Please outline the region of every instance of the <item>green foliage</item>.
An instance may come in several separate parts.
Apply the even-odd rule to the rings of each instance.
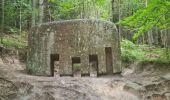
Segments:
[[[72,19],[87,18],[91,18],[110,19],[111,17],[111,0],[48,0],[48,3],[46,2],[43,3],[44,9],[44,17],[51,21],[64,20]],[[32,5],[30,0],[12,0],[14,1],[9,0],[5,0],[5,4],[4,13],[5,17],[4,22],[5,32],[16,33],[18,33],[18,30],[15,29],[20,29],[20,25],[22,26],[22,30],[27,30],[30,28],[31,24],[32,13],[35,13],[35,22],[37,25],[39,15],[38,17],[39,8],[38,10],[39,4],[38,6],[38,1],[36,0],[37,1],[35,5],[34,11],[32,11]],[[0,16],[0,21],[2,21],[2,16]]]
[[[139,52],[138,50],[139,46],[135,44],[128,40],[122,40],[121,45],[122,59],[124,61],[130,61],[139,60],[143,60],[144,58],[144,53],[143,52]]]
[[[75,72],[76,71],[77,73],[77,71],[81,71],[81,64],[77,63],[73,64],[73,68]]]
[[[55,0],[47,0],[50,2],[55,2]]]
[[[4,20],[5,24],[4,22],[5,27],[4,25],[5,29],[5,32],[9,32],[10,31],[12,33],[16,33],[16,28],[20,29],[19,28],[19,24],[22,24],[23,29],[26,29],[28,26],[28,21],[30,20],[31,14],[31,6],[27,1],[23,0],[19,0],[13,1],[9,0],[5,0],[5,5],[4,12],[5,18]],[[20,18],[21,16],[21,21],[23,22],[20,22]],[[1,18],[0,21],[2,21]]]
[[[25,34],[27,33],[23,33],[23,35],[15,35],[9,36],[5,36],[3,39],[2,45],[7,46],[5,47],[9,47],[22,48],[26,48],[27,46],[26,38]],[[0,44],[1,44],[1,43],[0,42]]]
[[[170,1],[168,0],[150,0],[149,4],[145,8],[137,10],[132,16],[126,18],[119,22],[121,24],[124,26],[127,26],[128,28],[132,28],[136,30],[136,32],[134,36],[133,35],[133,39],[137,39],[141,34],[148,31],[154,27],[158,27],[160,29],[165,29],[169,27],[170,25],[169,26],[170,20]]]
[[[100,17],[102,19],[109,19],[111,15],[111,0],[49,0],[50,4],[50,8],[52,13],[51,12],[52,16],[51,14],[52,19],[59,20],[71,19],[82,18],[80,17],[85,18],[96,18],[96,16]],[[98,16],[97,14],[98,12]]]
[[[121,17],[124,18],[128,17],[134,13],[136,11],[140,9],[143,9],[144,7],[144,1],[140,0],[125,0],[121,1],[120,7],[121,11]]]
[[[167,49],[163,48],[160,48],[152,46],[151,46],[144,44],[138,45],[140,44],[135,44],[128,40],[122,40],[121,45],[121,51],[122,55],[121,53],[122,59],[124,61],[136,61],[145,62],[149,61],[150,63],[150,61],[155,62],[165,62],[165,63],[170,61],[170,59],[167,59],[167,53],[164,51]],[[169,56],[170,54],[170,49],[168,52]]]
[[[124,38],[121,43],[121,47],[123,48],[130,49],[135,49],[139,46],[136,45],[132,42],[128,40],[124,40]]]
[[[9,33],[16,34],[18,31],[18,29],[14,27],[15,28],[7,27],[6,26],[6,31]]]
[[[80,1],[75,0],[75,2],[71,0],[65,0],[65,2],[59,1],[53,2],[54,5],[56,5],[51,7],[56,10],[53,10],[53,15],[52,16],[55,20],[66,19],[72,19],[77,17],[79,13],[80,12],[78,8],[79,8]]]

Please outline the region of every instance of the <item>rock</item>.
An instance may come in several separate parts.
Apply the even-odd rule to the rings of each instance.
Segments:
[[[166,100],[170,100],[170,93],[165,93],[164,95],[166,98]]]
[[[126,68],[125,68],[121,74],[123,76],[125,76],[133,73],[134,71],[134,69]]]
[[[149,84],[143,87],[145,87],[145,95],[149,96],[151,99],[146,99],[149,100],[170,100],[170,81],[168,80],[163,80],[162,82]]]
[[[1,44],[0,45],[0,51],[1,51],[6,48]]]
[[[166,99],[166,97],[162,95],[158,94],[153,94],[152,96],[152,100],[168,100],[170,99]]]
[[[161,77],[161,79],[168,80],[170,80],[170,73],[167,74]]]
[[[139,95],[139,91],[144,89],[143,88],[141,85],[140,85],[136,83],[130,82],[128,82],[124,85],[123,90],[124,90],[132,93],[136,95]]]
[[[1,58],[0,59],[0,64],[3,64],[3,62]]]

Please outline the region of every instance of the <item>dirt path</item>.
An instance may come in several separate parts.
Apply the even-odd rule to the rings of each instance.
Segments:
[[[0,70],[1,69],[6,73],[8,73],[4,76],[14,84],[12,85],[11,83],[7,82],[0,85],[3,86],[7,83],[8,85],[9,83],[9,87],[16,87],[12,90],[11,91],[8,87],[4,87],[3,89],[7,89],[8,88],[11,93],[7,92],[9,91],[3,93],[4,94],[2,95],[7,94],[9,95],[4,97],[0,95],[2,100],[138,100],[138,98],[132,94],[127,92],[123,91],[123,87],[125,83],[123,82],[123,78],[119,76],[115,76],[109,77],[110,76],[104,77],[93,78],[91,77],[56,77],[58,76],[52,77],[44,77],[27,75],[25,71],[24,70],[24,65],[20,64],[17,60],[13,62],[4,63],[3,64],[1,60],[0,66]],[[1,95],[2,93],[3,91],[1,91]],[[0,90],[2,89],[1,87]]]
[[[139,100],[137,97],[130,93],[123,91],[124,82],[120,80],[117,80],[117,78],[114,79],[113,77],[111,78],[92,78],[88,77],[82,78],[66,77],[56,78],[52,78],[40,77],[42,78],[36,77],[31,77],[29,76],[28,80],[32,80],[29,83],[31,82],[31,85],[34,86],[34,87],[31,94],[33,95],[38,94],[40,95],[40,97],[45,93],[51,94],[49,95],[56,100]],[[25,78],[25,77],[26,76],[22,77]],[[44,97],[43,97],[41,98],[46,98]]]
[[[95,78],[89,77],[56,77],[58,76],[52,77],[47,77],[35,76],[27,75],[27,73],[23,70],[25,69],[24,64],[19,63],[19,60],[4,62],[0,59],[0,76],[1,74],[0,81],[0,100],[170,100],[168,99],[161,99],[170,97],[170,88],[168,88],[170,85],[168,80],[166,81],[160,81],[157,76],[156,78],[149,74],[144,75],[140,73],[138,75],[132,74],[126,76],[128,77],[116,76],[103,76]],[[145,88],[143,92],[141,93],[145,93],[143,95],[144,99],[140,98],[136,94],[136,92],[140,91],[141,86]],[[136,90],[129,92],[125,91],[125,85],[130,90]],[[130,82],[130,85],[127,85],[128,82]],[[148,76],[146,75],[150,75],[150,77]],[[138,83],[140,84],[135,84]],[[150,84],[145,84],[148,83]]]
[[[94,79],[93,82],[94,82],[93,85],[92,85],[101,96],[102,100],[139,100],[137,96],[134,95],[123,90],[123,88],[125,84],[122,78],[115,76],[114,76],[110,78],[104,78],[106,77],[102,78]]]

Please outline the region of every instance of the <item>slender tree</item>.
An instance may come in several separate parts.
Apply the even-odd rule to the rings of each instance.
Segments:
[[[152,45],[153,44],[153,40],[152,29],[147,32],[147,36],[148,38],[147,37],[148,43],[148,44]],[[145,7],[149,6],[148,5],[148,0],[145,0]]]
[[[38,9],[39,13],[39,24],[43,23],[44,11],[44,0],[39,0],[39,11]]]
[[[112,15],[113,19],[112,17],[113,21],[113,22],[117,22],[121,20],[121,0],[112,0]],[[121,26],[119,25],[117,25],[118,29],[118,35],[119,35],[118,37],[121,41]]]
[[[4,25],[4,12],[5,0],[2,0],[2,15],[1,28],[1,43],[3,43],[3,37]]]
[[[36,13],[35,15],[36,7],[36,0],[32,0],[32,14],[31,23],[31,27],[35,26],[36,22]]]
[[[43,22],[51,22],[51,15],[50,2],[47,0],[45,0],[44,3],[44,15]]]
[[[20,26],[19,29],[20,31],[19,32],[21,35],[22,27],[22,2],[20,2],[19,11],[19,19],[20,19],[19,23],[20,21],[19,26]]]

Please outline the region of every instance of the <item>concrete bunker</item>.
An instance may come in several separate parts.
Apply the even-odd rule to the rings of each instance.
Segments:
[[[29,48],[28,51],[27,68],[27,72],[34,75],[53,76],[57,73],[61,76],[64,75],[74,75],[76,71],[81,75],[85,75],[96,76],[102,74],[112,74],[121,72],[122,68],[121,69],[120,48],[118,34],[117,30],[114,24],[111,22],[99,20],[81,19],[74,20],[70,20],[46,23],[34,27],[30,30],[28,44]]]

